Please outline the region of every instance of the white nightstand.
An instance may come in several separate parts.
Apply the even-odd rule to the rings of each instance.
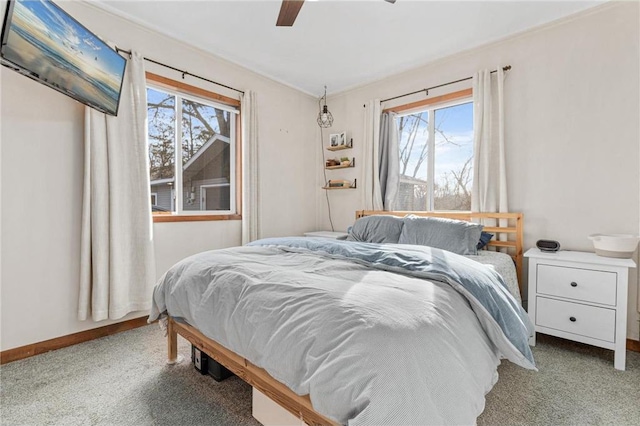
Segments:
[[[532,248],[523,255],[529,259],[529,291],[528,312],[537,332],[543,333],[608,349],[615,350],[614,368],[621,370],[625,370],[628,270],[636,267],[634,260],[602,257],[593,253],[570,251],[560,251],[556,253],[545,253],[536,248]],[[535,334],[529,344],[535,346]]]
[[[326,238],[330,239],[343,240],[347,238],[348,234],[344,232],[322,231],[316,231],[314,232],[308,232],[304,233],[304,236],[308,237],[319,238]]]

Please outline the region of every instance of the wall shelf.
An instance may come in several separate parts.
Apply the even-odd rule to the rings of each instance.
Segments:
[[[324,168],[325,170],[325,179],[327,178],[326,174],[326,170],[332,170],[352,168],[355,167],[355,156],[346,164],[338,161],[344,159],[344,161],[346,163],[349,157],[343,155],[339,155],[334,159],[325,160]],[[335,180],[329,179],[321,188],[325,190],[336,190],[357,189],[357,181],[355,178],[352,182],[348,180]],[[353,139],[350,139],[347,143],[335,146],[326,146],[325,148],[329,151],[340,151],[353,148]],[[346,140],[346,131],[339,134],[342,141]],[[338,135],[331,135],[331,141],[333,137]],[[326,165],[328,163],[334,165]],[[331,183],[335,184],[332,187]]]
[[[354,167],[354,165],[339,165],[335,166],[330,166],[324,167],[328,170],[342,169],[345,168]]]
[[[353,184],[350,185],[352,186],[326,186],[322,187],[322,189],[329,190],[339,190],[352,189],[356,189],[357,187],[357,179],[354,179]]]
[[[339,165],[329,166],[325,166],[325,169],[329,170],[342,169],[346,168],[355,167],[355,158],[352,158],[349,163],[348,165]]]
[[[329,190],[337,190],[352,189],[356,189],[355,185],[350,187],[322,187],[322,189]]]
[[[333,146],[326,147],[327,150],[332,151],[338,151],[352,148],[351,146],[343,145],[333,147]]]

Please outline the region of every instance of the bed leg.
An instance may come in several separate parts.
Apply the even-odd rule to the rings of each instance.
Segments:
[[[167,343],[168,355],[167,364],[171,364],[170,365],[179,363],[181,361],[181,357],[177,353],[177,333],[175,329],[173,320],[169,317],[167,324]]]

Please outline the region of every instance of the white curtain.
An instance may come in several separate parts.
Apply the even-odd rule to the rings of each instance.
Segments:
[[[364,210],[383,210],[383,205],[380,185],[379,172],[379,149],[380,127],[381,107],[379,98],[368,102],[365,113],[363,150],[364,148],[364,177],[363,181],[364,195]]]
[[[382,113],[380,126],[379,153],[379,173],[381,197],[383,201],[384,210],[391,211],[396,210],[396,206],[399,190],[399,185],[400,181],[399,176],[399,161],[398,128],[396,118],[397,114],[393,112]]]
[[[258,180],[259,176],[258,163],[258,127],[257,104],[257,96],[255,92],[249,91],[242,96],[241,103],[242,129],[242,142],[243,146],[242,153],[243,182],[242,195],[242,245],[246,244],[259,238],[259,193]]]
[[[474,120],[474,150],[472,200],[472,212],[508,212],[506,170],[504,140],[504,110],[503,93],[504,71],[499,66],[493,77],[489,70],[481,70],[473,76]]]
[[[155,281],[155,266],[150,199],[149,161],[147,151],[146,95],[144,61],[140,55],[134,52],[127,64],[117,118],[86,107],[85,112],[85,127],[84,180],[81,243],[81,271],[78,316],[81,321],[91,316],[94,321],[120,318],[130,312],[149,309],[153,286]]]

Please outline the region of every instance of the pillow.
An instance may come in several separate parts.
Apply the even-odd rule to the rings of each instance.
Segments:
[[[398,243],[399,238],[404,224],[403,219],[394,216],[386,215],[376,215],[360,218],[355,222],[346,240],[374,243]]]
[[[486,246],[493,237],[495,235],[493,234],[482,231],[481,234],[480,238],[477,244],[477,250],[480,250]]]
[[[420,217],[411,215],[403,218],[404,224],[398,243],[405,244],[424,245],[449,251],[462,255],[477,255],[477,245],[480,238],[483,225],[462,221],[442,218],[430,217]]]

